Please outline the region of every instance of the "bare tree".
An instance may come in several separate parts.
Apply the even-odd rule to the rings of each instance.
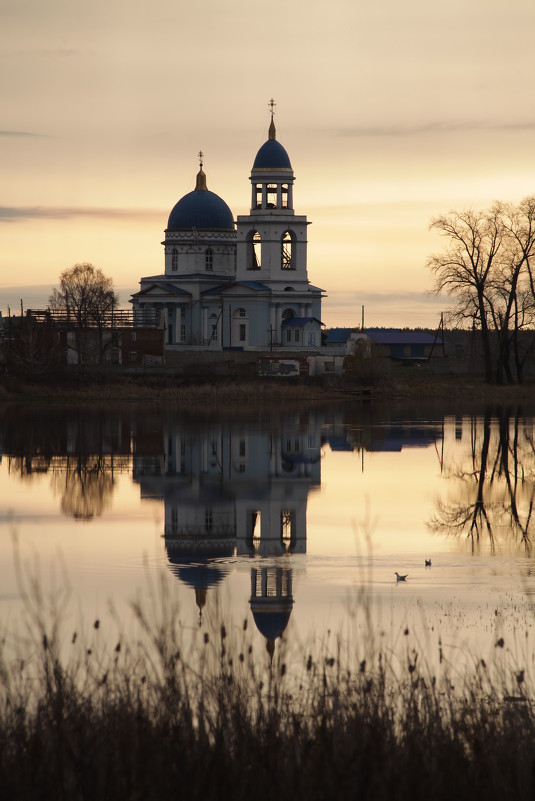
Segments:
[[[523,379],[523,361],[520,356],[521,346],[519,336],[521,330],[533,323],[533,317],[535,296],[532,273],[532,263],[535,250],[535,197],[527,197],[517,206],[510,204],[498,203],[493,207],[502,232],[502,248],[496,264],[497,268],[491,282],[493,289],[492,313],[499,343],[496,372],[496,381],[501,384],[505,376],[509,382],[513,381],[510,363],[511,349],[515,355],[516,376],[518,383]],[[528,352],[524,349],[524,361]]]
[[[483,348],[485,379],[489,382],[493,380],[491,336],[497,347],[495,379],[497,383],[514,382],[510,359],[513,355],[517,381],[522,382],[524,363],[530,351],[529,343],[520,339],[520,332],[532,325],[535,313],[535,278],[533,274],[535,247],[535,196],[526,198],[518,205],[497,202],[489,210],[481,212],[468,211],[461,213],[454,212],[432,220],[431,226],[447,238],[448,244],[444,252],[431,257],[427,264],[435,276],[433,291],[448,293],[455,301],[454,318],[462,324],[469,321],[472,327],[480,330]]]
[[[447,238],[448,245],[444,253],[431,256],[426,265],[434,274],[435,278],[433,290],[438,293],[445,292],[456,300],[455,316],[461,324],[468,320],[481,331],[484,360],[485,379],[491,383],[493,374],[489,324],[489,310],[487,294],[489,289],[493,265],[502,244],[502,232],[496,213],[476,212],[469,210],[461,213],[452,212],[445,216],[438,217],[432,220],[430,227],[437,230]]]
[[[76,341],[78,364],[82,362],[83,349],[82,344],[84,329],[93,328],[98,330],[99,352],[99,360],[102,360],[104,348],[103,339],[103,332],[106,320],[118,306],[118,296],[114,293],[112,280],[104,275],[101,270],[88,263],[77,264],[61,273],[60,278],[60,290],[55,289],[49,300],[52,309],[62,310],[66,313],[67,321],[74,323],[76,334]]]

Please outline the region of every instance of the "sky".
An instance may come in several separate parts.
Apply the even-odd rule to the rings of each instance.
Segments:
[[[295,174],[294,211],[309,217],[308,270],[310,282],[326,291],[321,318],[329,326],[375,325],[436,327],[449,300],[429,295],[432,282],[426,261],[447,244],[429,226],[433,218],[453,210],[487,208],[495,199],[515,203],[535,192],[535,106],[533,100],[535,2],[528,0],[453,0],[444,5],[415,0],[331,0],[277,0],[254,4],[247,0],[154,0],[146,4],[123,0],[0,0],[0,310],[43,307],[62,270],[87,261],[111,277],[125,307],[143,275],[163,273],[163,235],[172,206],[195,186],[199,149],[203,151],[208,188],[222,197],[236,216],[250,211],[250,172],[256,153],[268,136],[270,98],[274,98],[277,137],[289,154]]]

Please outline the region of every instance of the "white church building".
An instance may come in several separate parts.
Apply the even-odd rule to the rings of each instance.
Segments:
[[[164,238],[165,265],[163,274],[140,278],[140,290],[132,296],[134,324],[142,325],[144,320],[157,317],[166,330],[166,351],[222,350],[317,352],[321,345],[321,302],[325,292],[309,282],[307,268],[307,217],[295,214],[293,198],[294,174],[288,153],[276,138],[272,104],[271,122],[267,141],[258,150],[251,171],[251,202],[249,214],[238,216],[236,222],[230,208],[222,198],[208,189],[201,153],[195,189],[181,198],[171,210]]]

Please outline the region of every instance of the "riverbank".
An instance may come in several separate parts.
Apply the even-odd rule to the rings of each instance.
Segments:
[[[322,379],[242,379],[238,378],[186,379],[167,374],[121,378],[106,375],[62,378],[34,381],[6,376],[0,384],[0,403],[38,403],[49,404],[62,403],[131,402],[154,403],[172,406],[205,407],[274,403],[321,402],[336,400],[390,401],[407,400],[468,400],[486,403],[502,403],[507,404],[535,400],[535,382],[531,380],[522,385],[495,385],[486,383],[479,377],[437,374],[423,369],[400,369],[371,386],[347,381],[338,376],[326,377]]]

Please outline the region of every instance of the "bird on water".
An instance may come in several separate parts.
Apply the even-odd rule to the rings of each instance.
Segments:
[[[431,559],[425,559],[425,566],[427,567],[431,567],[432,561],[431,563]]]
[[[405,581],[407,577],[408,574],[403,575],[398,573],[397,570],[395,573],[396,577],[396,581]]]

